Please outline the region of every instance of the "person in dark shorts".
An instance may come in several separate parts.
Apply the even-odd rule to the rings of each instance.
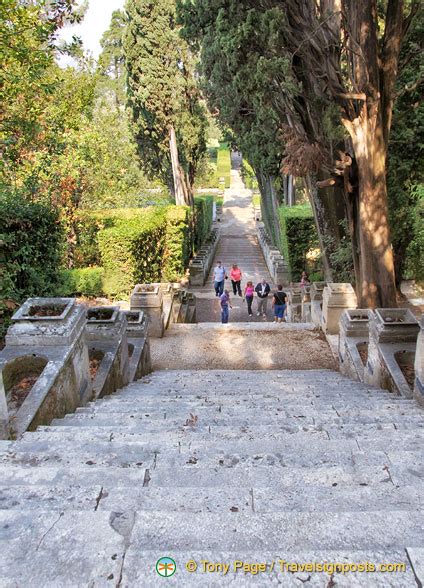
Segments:
[[[282,322],[286,314],[287,304],[287,296],[283,289],[282,285],[278,285],[277,291],[273,295],[272,304],[274,311],[274,322]]]

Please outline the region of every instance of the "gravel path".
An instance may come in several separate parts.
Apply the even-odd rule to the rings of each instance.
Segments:
[[[277,325],[252,323],[248,325],[225,325],[205,323],[201,325],[173,325],[162,339],[151,339],[153,369],[296,369],[300,370],[315,369],[337,369],[330,349],[322,334],[309,326],[286,324]]]

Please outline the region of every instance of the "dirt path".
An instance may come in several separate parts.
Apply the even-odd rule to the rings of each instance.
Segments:
[[[164,339],[151,339],[152,359],[154,369],[295,369],[302,370],[328,368],[326,369],[337,369],[330,349],[322,334],[309,326],[296,324],[243,324],[223,325],[212,323],[194,325],[174,325],[166,333]]]

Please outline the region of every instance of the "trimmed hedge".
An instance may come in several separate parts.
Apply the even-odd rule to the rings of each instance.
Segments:
[[[191,227],[192,215],[190,209],[184,206],[174,206],[167,209],[166,214],[166,222],[165,245],[161,277],[162,281],[177,281],[183,274],[185,269],[188,265],[192,250],[191,243]]]
[[[35,296],[52,295],[59,282],[59,274],[62,260],[63,246],[65,239],[63,228],[60,222],[58,211],[45,204],[29,202],[15,194],[3,196],[0,202],[0,239],[3,243],[2,248],[2,260],[0,260],[0,299],[11,299],[20,303],[28,297]]]
[[[319,248],[319,242],[312,210],[309,205],[299,205],[292,207],[281,206],[279,210],[281,233],[281,242],[282,254],[289,266],[292,281],[299,282],[303,270],[313,271],[317,268],[307,260],[306,256],[308,252]]]
[[[76,296],[80,295],[85,296],[100,296],[104,294],[104,288],[103,284],[104,280],[105,272],[104,268],[100,267],[90,267],[88,268],[84,268],[68,270],[63,270],[61,273],[61,284],[57,291],[57,295],[62,296]]]
[[[216,172],[218,187],[220,187],[220,178],[224,178],[225,188],[230,188],[231,176],[231,153],[229,148],[227,144],[221,143],[217,153],[217,170]]]
[[[196,250],[208,236],[211,231],[212,226],[213,208],[213,204],[214,200],[213,196],[207,195],[202,197],[198,195],[195,199],[194,235],[194,243]]]
[[[144,209],[144,214],[129,220],[118,220],[113,227],[101,230],[98,234],[98,241],[102,264],[106,272],[104,285],[105,293],[112,296],[128,296],[133,286],[137,283],[160,281],[162,273],[162,266],[165,250],[166,222],[166,208]]]

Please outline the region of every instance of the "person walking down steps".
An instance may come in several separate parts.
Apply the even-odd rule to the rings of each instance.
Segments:
[[[273,295],[272,304],[274,311],[274,322],[282,322],[286,314],[287,302],[287,296],[285,292],[283,292],[283,285],[278,285],[277,291]]]
[[[252,316],[252,306],[254,294],[254,288],[253,283],[252,281],[248,281],[245,287],[244,292],[244,299],[245,299],[247,303],[247,307],[249,316]]]
[[[268,296],[270,292],[270,287],[264,278],[260,283],[257,284],[255,291],[257,293],[258,299],[257,316],[260,316],[262,314],[263,317],[266,317],[267,305],[268,300]]]
[[[213,280],[216,296],[217,298],[223,294],[224,288],[225,279],[227,279],[227,274],[226,270],[221,261],[218,261],[213,273]]]
[[[222,324],[227,324],[229,319],[229,308],[231,308],[229,291],[226,289],[220,297],[221,313],[221,320]]]
[[[233,294],[235,295],[238,293],[239,296],[242,297],[241,283],[242,273],[238,266],[235,264],[233,264],[232,267],[230,274],[233,290]]]

